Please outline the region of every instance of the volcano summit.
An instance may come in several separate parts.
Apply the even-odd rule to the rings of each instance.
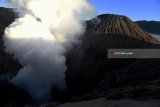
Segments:
[[[128,17],[120,15],[110,14],[102,14],[104,15],[100,15],[96,18],[99,20],[93,19],[89,21],[87,21],[87,32],[90,33],[102,33],[109,34],[122,35],[126,35],[137,39],[142,40],[153,43],[156,43],[157,41],[156,39],[152,37],[147,33],[143,31],[140,27],[131,21]]]

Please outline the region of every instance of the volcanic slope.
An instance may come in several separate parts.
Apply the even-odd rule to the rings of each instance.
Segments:
[[[125,35],[138,39],[153,43],[156,43],[157,41],[157,40],[144,31],[136,24],[127,17],[126,16],[110,14],[105,14],[97,16],[97,18],[87,21],[87,32],[90,33],[102,33],[120,35]]]
[[[99,15],[97,23],[97,19],[92,19],[87,22],[87,30],[85,34],[81,38],[81,43],[75,44],[71,50],[67,54],[67,63],[66,61],[67,66],[66,79],[69,90],[73,93],[77,94],[82,95],[82,93],[93,93],[88,96],[95,97],[93,94],[105,96],[112,98],[122,98],[126,97],[133,98],[154,98],[160,97],[159,90],[158,90],[160,82],[160,66],[159,68],[160,63],[160,59],[108,59],[107,54],[107,49],[117,49],[121,48],[126,49],[160,49],[160,45],[154,44],[157,40],[153,38],[136,25],[128,18],[124,16],[114,15]]]

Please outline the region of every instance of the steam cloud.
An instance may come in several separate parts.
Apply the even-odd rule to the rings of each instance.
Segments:
[[[14,55],[14,58],[18,59],[20,63],[24,66],[18,73],[10,82],[15,85],[22,89],[23,89],[29,93],[35,101],[43,101],[52,99],[51,93],[52,87],[55,86],[60,90],[62,90],[66,88],[65,81],[65,72],[67,68],[65,64],[65,57],[64,55],[66,51],[66,47],[72,43],[75,39],[77,35],[84,33],[85,28],[81,20],[85,16],[95,16],[95,8],[89,4],[89,0],[11,0],[12,4],[17,7],[20,17],[17,19],[5,30],[4,41],[6,48],[6,52]]]

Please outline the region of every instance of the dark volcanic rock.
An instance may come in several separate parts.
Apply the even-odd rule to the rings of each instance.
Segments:
[[[12,9],[8,9],[6,8],[0,7],[0,74],[2,73],[13,72],[11,73],[16,73],[18,71],[21,66],[19,65],[18,61],[14,60],[12,56],[12,55],[7,54],[4,50],[5,50],[5,48],[3,44],[3,36],[5,28],[11,24],[14,20],[16,16],[16,15],[13,11]]]
[[[138,39],[143,40],[149,42],[156,43],[157,41],[156,39],[152,37],[147,33],[143,31],[140,27],[131,21],[128,17],[119,15],[109,14],[105,14],[97,16],[98,20],[96,22],[96,19],[93,19],[87,22],[87,32],[92,33],[101,33],[112,34],[121,35],[125,35]]]
[[[132,49],[139,48],[137,49],[146,48],[152,48],[150,49],[156,48],[160,49],[160,45],[157,45],[153,44],[127,36],[123,35],[118,35],[96,34],[90,34],[88,33],[82,37],[82,43],[74,45],[76,46],[71,50],[69,51],[67,55],[67,61],[66,63],[68,68],[66,74],[66,76],[67,84],[70,90],[70,92],[77,94],[88,93],[96,93],[96,97],[98,95],[108,95],[108,92],[113,92],[112,94],[110,93],[109,97],[119,98],[126,94],[127,97],[143,97],[145,96],[141,96],[135,95],[133,90],[128,90],[130,91],[125,90],[125,87],[130,87],[134,89],[137,86],[145,84],[150,81],[157,80],[160,78],[160,59],[108,59],[107,56],[107,49],[121,48],[128,49]],[[153,90],[154,86],[154,85],[152,84],[148,85],[150,92],[151,97],[154,92]],[[160,93],[156,95],[160,97]],[[123,92],[121,92],[121,87],[123,90]],[[144,90],[147,90],[148,88],[144,88]],[[160,80],[156,83],[159,84]],[[154,87],[158,87],[160,85],[158,85]],[[117,93],[118,94],[113,94],[113,93]],[[94,95],[90,96],[94,97]],[[111,90],[114,89],[115,91]],[[109,90],[111,91],[106,91]],[[127,94],[130,93],[132,94]]]
[[[10,82],[0,80],[0,106],[2,106],[2,104],[13,104],[11,103],[15,104],[20,105],[18,104],[32,103],[33,103],[33,102],[30,96],[25,92],[16,88],[16,87],[9,83]]]

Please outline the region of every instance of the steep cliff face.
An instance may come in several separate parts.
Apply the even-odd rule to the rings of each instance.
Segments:
[[[143,31],[140,27],[131,21],[128,17],[119,15],[109,14],[102,14],[104,15],[100,15],[97,17],[97,21],[96,19],[93,19],[87,22],[87,32],[90,33],[103,33],[110,34],[121,35],[125,35],[138,39],[153,43],[156,43],[157,41],[156,39],[152,37],[147,33]]]

